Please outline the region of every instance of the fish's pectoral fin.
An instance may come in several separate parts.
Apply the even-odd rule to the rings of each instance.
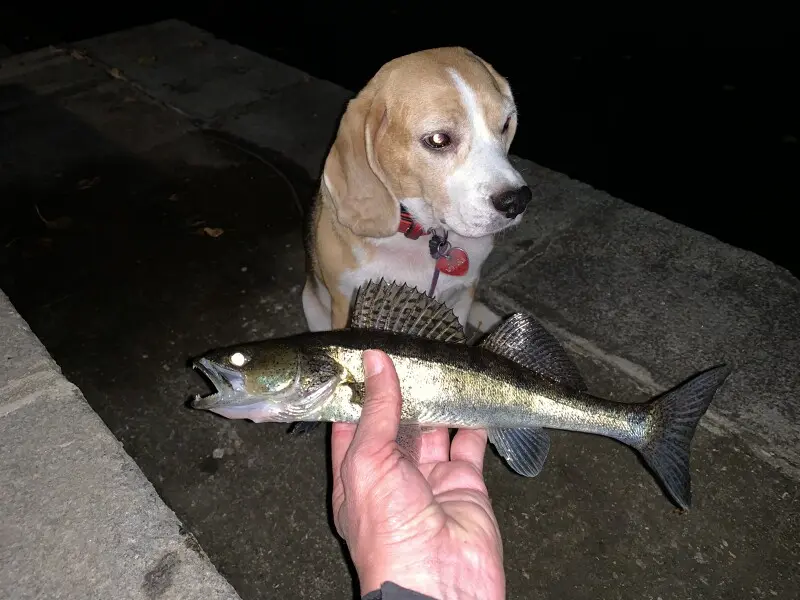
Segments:
[[[541,472],[548,455],[550,444],[549,436],[542,428],[491,428],[487,430],[489,440],[495,447],[511,468],[517,473],[526,477],[535,477]]]
[[[419,465],[423,433],[434,428],[428,427],[423,427],[419,424],[401,424],[398,429],[398,433],[396,437],[396,441],[403,456],[415,466]],[[351,382],[342,384],[342,386],[350,390],[349,402],[363,407],[365,390],[365,386],[363,382]]]
[[[352,384],[357,382],[357,379],[351,371],[347,368],[342,365],[341,368],[340,379],[341,383],[346,384]]]
[[[534,318],[522,313],[516,313],[503,322],[480,343],[481,347],[506,358],[547,378],[551,379],[580,391],[585,391],[587,387],[578,369],[559,341]]]
[[[419,465],[422,441],[422,427],[418,424],[401,424],[399,428],[396,440],[402,454],[408,460],[415,466]]]
[[[466,336],[463,328],[451,308],[427,294],[405,284],[389,283],[382,279],[377,281],[370,280],[359,288],[351,315],[350,325],[352,328],[377,330],[408,334],[436,341],[456,343],[466,343]]]
[[[350,396],[349,401],[353,404],[363,407],[365,392],[365,386],[363,382],[354,382],[341,383],[341,387],[346,388],[350,390]]]
[[[321,423],[317,421],[301,421],[292,423],[287,432],[293,435],[302,435],[307,434],[315,430]]]

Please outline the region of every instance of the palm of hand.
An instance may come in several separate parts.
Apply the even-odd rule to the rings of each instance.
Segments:
[[[335,519],[339,530],[348,542],[353,559],[362,577],[362,590],[371,590],[388,580],[439,598],[504,598],[504,582],[502,564],[502,543],[482,474],[482,465],[486,444],[486,432],[463,430],[458,432],[451,445],[447,429],[424,433],[418,468],[404,457],[394,442],[352,448],[342,463],[340,484],[334,490]]]

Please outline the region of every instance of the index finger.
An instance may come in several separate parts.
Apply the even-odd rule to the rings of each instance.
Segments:
[[[344,500],[344,492],[341,474],[342,464],[354,437],[356,429],[356,425],[350,423],[336,422],[332,424],[331,441],[331,456],[333,481],[332,500],[335,521]]]
[[[356,425],[351,423],[337,422],[332,423],[331,444],[331,456],[334,482],[340,479],[341,469],[342,464],[355,435]]]

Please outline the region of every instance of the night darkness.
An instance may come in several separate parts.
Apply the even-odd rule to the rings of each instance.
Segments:
[[[797,181],[800,96],[798,82],[798,36],[788,32],[713,32],[699,33],[573,28],[551,25],[545,20],[511,20],[486,28],[480,15],[454,18],[452,8],[432,9],[430,4],[400,3],[350,7],[302,2],[268,8],[256,2],[225,3],[212,0],[184,9],[173,2],[115,7],[113,15],[78,9],[70,3],[46,12],[26,7],[1,12],[0,41],[13,53],[49,44],[76,40],[169,17],[180,18],[244,46],[356,91],[383,63],[392,58],[421,48],[454,44],[465,45],[494,64],[512,82],[522,119],[512,152],[583,181],[627,201],[761,255],[798,273],[800,268],[793,241],[795,226],[789,217],[800,192]]]

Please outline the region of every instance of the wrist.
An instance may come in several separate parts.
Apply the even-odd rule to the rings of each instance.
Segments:
[[[361,597],[380,588],[387,581],[412,591],[440,600],[491,600],[505,597],[505,582],[502,570],[493,577],[493,569],[489,569],[472,572],[472,569],[465,569],[463,564],[447,564],[447,561],[438,560],[429,556],[412,561],[381,560],[373,554],[355,563],[361,593]]]
[[[438,575],[436,565],[429,564],[428,560],[420,560],[411,562],[383,559],[373,553],[358,561],[354,561],[358,577],[361,597],[380,588],[386,582],[391,582],[406,589],[423,594],[439,600],[452,597],[450,594],[446,594]]]

